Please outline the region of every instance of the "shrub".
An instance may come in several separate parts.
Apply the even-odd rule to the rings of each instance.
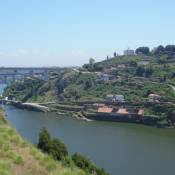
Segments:
[[[90,160],[86,158],[86,157],[76,153],[73,155],[72,156],[72,160],[74,161],[75,165],[82,169],[86,170],[90,170],[91,165]]]
[[[53,139],[51,143],[50,152],[50,153],[53,157],[54,159],[59,160],[64,160],[62,159],[68,155],[67,147],[66,149],[66,147],[64,143],[63,143],[58,139]]]
[[[59,139],[53,139],[52,141],[49,133],[45,128],[43,128],[40,133],[39,135],[39,139],[38,148],[42,150],[43,152],[47,153],[52,156],[55,160],[63,160],[68,154],[67,148],[66,148],[65,144],[60,141]]]
[[[45,129],[47,128],[43,128],[40,133],[39,136],[39,142],[37,147],[43,151],[43,152],[48,153],[50,152],[51,140],[51,138],[49,132]]]
[[[72,159],[76,166],[88,172],[89,173],[95,174],[98,175],[110,175],[107,173],[102,169],[97,168],[89,159],[82,155],[75,153],[76,154],[72,155]]]

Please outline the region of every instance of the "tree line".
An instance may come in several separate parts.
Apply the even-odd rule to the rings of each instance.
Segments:
[[[140,47],[136,49],[135,53],[138,54],[143,54],[147,55],[150,54],[157,55],[164,54],[168,54],[172,53],[170,54],[175,54],[175,45],[166,45],[165,47],[161,45],[159,45],[159,46],[151,50],[149,47]]]
[[[170,54],[175,54],[175,45],[166,45],[165,47],[162,45],[160,45],[156,47],[152,49],[151,49],[148,47],[147,46],[139,47],[135,50],[135,54],[140,54],[147,55],[151,54],[156,55],[164,54],[168,54],[172,53]],[[113,55],[115,57],[117,57],[117,53],[115,51]],[[109,58],[109,56],[107,56],[107,61]]]

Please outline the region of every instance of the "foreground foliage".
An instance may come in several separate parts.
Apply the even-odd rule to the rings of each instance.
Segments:
[[[38,148],[42,150],[42,151],[51,155],[56,160],[63,160],[67,155],[68,157],[68,152],[66,147],[64,143],[63,143],[58,139],[54,139],[52,140],[49,133],[48,132],[45,128],[43,128],[40,133],[39,135],[39,139]]]
[[[51,139],[51,137],[48,131],[44,128],[43,128],[40,133],[39,136],[38,148],[42,150],[43,152],[47,153],[52,156],[55,160],[62,160],[66,166],[70,167],[70,166],[74,165],[83,170],[88,174],[99,175],[110,175],[104,171],[105,170],[99,168],[89,160],[89,159],[82,155],[76,153],[70,157],[72,158],[68,157],[68,152],[66,146],[58,139]]]
[[[4,115],[0,109],[0,175],[84,175],[88,174],[73,165],[69,167],[63,164],[63,162],[56,161],[50,156],[46,154],[44,154],[40,151],[31,145],[27,143],[17,134],[15,130],[10,127],[4,119]]]

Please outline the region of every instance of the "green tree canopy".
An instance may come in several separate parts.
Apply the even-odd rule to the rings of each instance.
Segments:
[[[145,54],[146,55],[150,53],[150,51],[149,47],[140,47],[136,49],[136,54],[140,54],[138,53]]]
[[[39,141],[37,146],[39,146],[37,147],[43,151],[43,152],[48,153],[50,152],[51,140],[50,134],[49,133],[46,128],[43,128],[39,134]]]
[[[50,154],[55,158],[53,159],[59,160],[63,160],[67,155],[68,157],[68,152],[66,147],[64,143],[63,143],[58,139],[53,139],[51,143],[50,152]]]

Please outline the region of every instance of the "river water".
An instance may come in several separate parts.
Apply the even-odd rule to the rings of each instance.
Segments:
[[[48,129],[52,136],[61,139],[67,146],[70,154],[77,152],[86,155],[100,167],[102,167],[112,175],[156,175],[175,174],[174,164],[175,160],[175,129],[161,129],[145,126],[134,124],[117,123],[107,122],[88,122],[82,121],[69,117],[63,117],[50,113],[40,113],[21,110],[7,105],[5,108],[7,116],[6,117],[8,121],[19,133],[24,138],[33,144],[37,144],[38,138],[38,134],[42,127],[46,127]]]

